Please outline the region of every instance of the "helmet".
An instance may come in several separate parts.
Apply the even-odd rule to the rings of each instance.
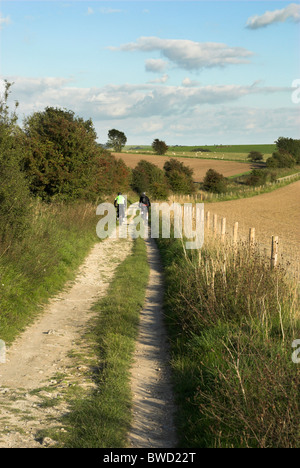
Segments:
[[[145,196],[147,194],[144,192],[142,192],[142,195]]]
[[[121,192],[119,192],[118,195],[121,195]]]

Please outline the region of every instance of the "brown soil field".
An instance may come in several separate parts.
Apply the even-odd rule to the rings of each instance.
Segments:
[[[194,170],[194,182],[201,182],[209,169],[213,169],[227,177],[242,173],[251,170],[251,164],[230,161],[214,160],[210,160],[191,158],[179,158],[175,158],[187,166]],[[171,159],[171,157],[154,155],[135,154],[119,153],[112,153],[115,157],[123,159],[128,167],[133,168],[137,165],[140,160],[145,160],[154,164],[163,169],[165,162]]]
[[[218,215],[219,221],[222,216],[226,218],[227,231],[230,236],[232,233],[234,222],[239,221],[239,232],[241,236],[248,236],[250,227],[254,227],[256,240],[261,245],[267,249],[268,255],[271,248],[271,241],[272,235],[279,237],[279,256],[283,262],[290,261],[294,264],[300,264],[300,239],[299,235],[300,229],[300,208],[299,204],[300,196],[300,181],[296,182],[272,192],[244,199],[214,203],[207,203],[204,210]]]

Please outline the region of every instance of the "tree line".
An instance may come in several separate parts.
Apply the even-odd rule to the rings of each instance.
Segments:
[[[122,159],[118,159],[96,141],[97,135],[91,119],[85,120],[70,110],[51,107],[47,107],[42,111],[35,112],[24,120],[22,129],[18,124],[17,103],[12,111],[7,103],[12,84],[5,81],[5,90],[0,102],[0,239],[9,236],[19,236],[26,227],[33,198],[46,203],[55,202],[70,202],[81,200],[96,202],[111,194],[132,189],[138,192],[147,191],[152,197],[165,199],[170,191],[189,192],[194,190],[192,179],[192,171],[176,161],[170,162],[162,171],[154,165],[142,160],[135,169],[131,170]],[[108,132],[108,147],[121,150],[127,140],[123,132],[113,129]]]

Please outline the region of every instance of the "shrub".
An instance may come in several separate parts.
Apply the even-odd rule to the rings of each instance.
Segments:
[[[112,154],[105,150],[102,150],[97,162],[97,167],[96,176],[93,183],[92,192],[97,194],[100,196],[106,194],[111,194],[120,191],[125,192],[129,190],[132,176],[132,172],[130,168],[126,166],[125,162],[121,159],[115,158]]]
[[[264,185],[266,182],[268,176],[268,172],[264,169],[254,169],[249,176],[246,181],[246,184],[252,186],[257,186]]]
[[[299,165],[300,161],[300,140],[296,140],[291,138],[279,137],[277,141],[275,141],[277,147],[279,151],[285,151],[289,153],[295,160]]]
[[[285,150],[280,149],[279,151],[273,153],[271,157],[266,160],[267,167],[274,168],[282,168],[287,167],[291,168],[292,167],[296,164],[296,160],[294,159],[292,155]]]
[[[20,162],[22,157],[22,148],[20,142],[21,131],[17,125],[17,118],[16,111],[10,112],[7,104],[7,100],[10,93],[10,84],[5,81],[5,90],[3,98],[0,103],[0,238],[2,241],[6,238],[10,239],[21,236],[28,225],[28,218],[30,211],[30,203],[29,190],[20,166]]]
[[[169,185],[171,189],[174,193],[189,194],[193,193],[195,189],[193,179],[193,170],[186,166],[181,162],[173,158],[168,161],[164,164],[164,168],[165,172]]]
[[[133,170],[132,173],[132,186],[133,190],[139,193],[143,192],[147,192],[150,196],[154,198],[163,199],[167,198],[168,194],[168,188],[165,176],[164,171],[160,169],[155,165],[145,160],[141,160]]]
[[[225,177],[221,174],[210,168],[207,172],[203,182],[203,186],[204,190],[216,193],[221,193],[226,191],[227,181]]]
[[[263,156],[262,153],[261,153],[257,151],[252,151],[248,154],[247,158],[254,162],[258,161],[262,161],[263,160]]]

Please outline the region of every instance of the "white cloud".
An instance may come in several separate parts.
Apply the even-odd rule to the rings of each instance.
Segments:
[[[244,97],[251,95],[273,94],[279,92],[291,92],[291,88],[265,87],[255,84],[242,86],[238,85],[200,86],[202,85],[184,86],[165,85],[169,75],[164,75],[155,82],[138,85],[109,85],[101,87],[83,88],[72,86],[72,80],[63,78],[30,78],[8,77],[8,81],[15,83],[12,88],[12,98],[20,101],[20,110],[26,114],[38,110],[42,110],[47,106],[57,106],[71,109],[81,115],[99,119],[142,117],[174,115],[180,115],[191,112],[204,105],[220,105],[226,103],[233,103]]]
[[[283,22],[287,21],[289,18],[295,22],[300,22],[300,5],[298,4],[292,3],[282,9],[273,11],[267,11],[262,15],[256,15],[249,18],[247,22],[246,27],[252,29],[256,29],[264,27],[274,23]]]
[[[145,63],[145,67],[146,71],[153,72],[163,72],[167,67],[167,62],[161,59],[147,59]]]
[[[4,18],[1,12],[0,13],[0,29],[2,29],[4,25],[7,25],[11,23],[11,20],[9,16],[5,17]]]
[[[297,106],[278,110],[256,109],[251,112],[247,107],[241,107],[243,97],[268,94],[274,95],[278,92],[291,92],[291,88],[262,87],[257,84],[245,86],[232,85],[216,86],[172,86],[165,84],[167,75],[160,78],[164,84],[157,83],[136,85],[109,85],[101,87],[83,88],[74,86],[72,80],[63,78],[33,78],[7,77],[7,81],[15,83],[11,89],[10,101],[18,100],[20,104],[18,111],[21,120],[36,111],[42,111],[48,106],[70,109],[85,119],[92,118],[99,138],[105,140],[108,128],[119,128],[132,138],[137,138],[136,143],[143,144],[143,134],[145,139],[160,137],[178,144],[194,144],[195,137],[207,143],[214,142],[213,135],[217,139],[223,137],[232,142],[240,142],[248,136],[274,134],[274,140],[283,133],[296,138],[299,125],[299,111]],[[266,137],[265,142],[271,141]]]
[[[188,40],[174,39],[161,39],[157,37],[141,37],[135,42],[124,44],[119,47],[110,47],[111,50],[132,51],[142,51],[147,52],[158,51],[171,62],[181,68],[191,70],[197,70],[209,67],[221,67],[232,64],[240,64],[249,63],[249,59],[253,54],[252,52],[240,47],[231,47],[222,43],[208,43],[196,42]]]
[[[191,87],[195,87],[200,85],[200,82],[195,80],[192,80],[188,77],[187,77],[182,80],[182,86]]]
[[[169,79],[169,75],[165,74],[160,77],[154,80],[149,81],[148,83],[156,84],[161,83],[166,83]]]
[[[87,14],[87,15],[91,15],[94,14],[94,10],[90,7],[88,7]]]

